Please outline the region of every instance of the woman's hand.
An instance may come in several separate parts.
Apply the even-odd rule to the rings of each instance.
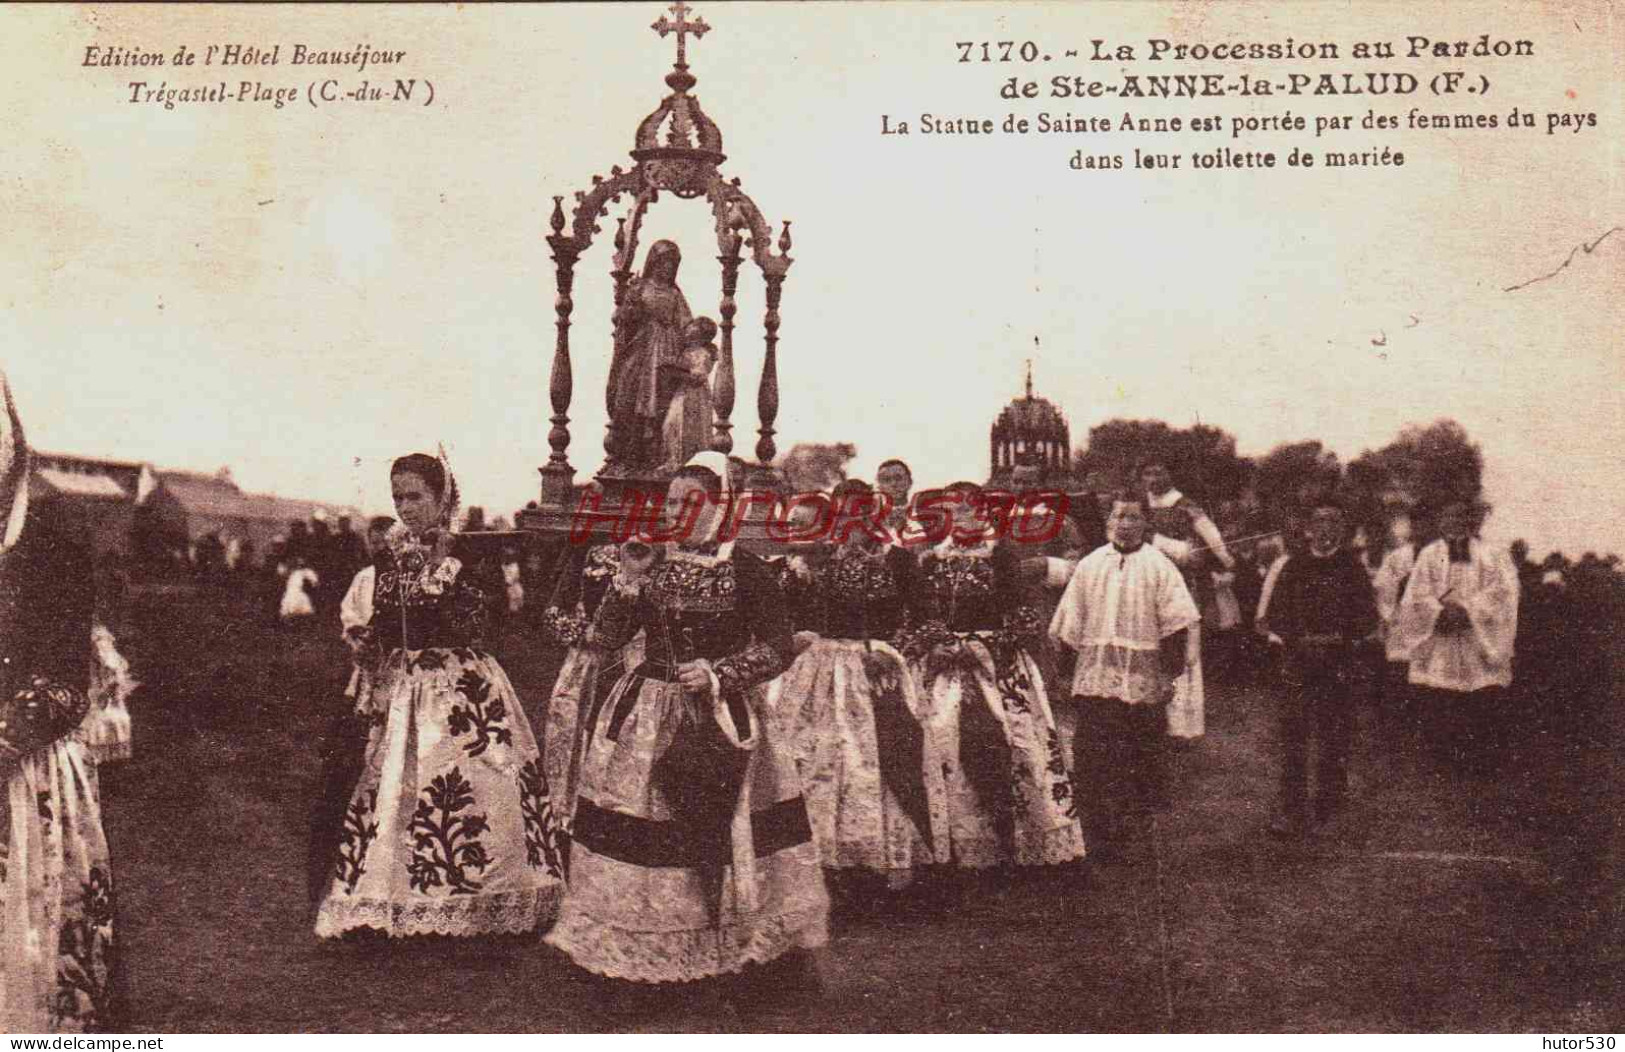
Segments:
[[[1444,634],[1453,634],[1462,632],[1468,629],[1472,623],[1465,608],[1457,603],[1447,600],[1443,604],[1437,623],[1437,631]]]
[[[622,544],[620,551],[620,571],[622,576],[628,579],[638,579],[647,573],[654,561],[654,549],[648,544],[637,541],[629,541]]]
[[[619,569],[614,579],[615,585],[620,588],[634,590],[640,587],[654,561],[655,555],[654,549],[648,544],[637,541],[629,541],[622,544],[619,555]]]
[[[793,634],[792,639],[793,648],[798,655],[823,639],[818,633],[810,631],[798,631]]]
[[[677,679],[687,694],[694,695],[709,693],[712,681],[708,666],[704,661],[691,661],[679,664],[677,668]]]
[[[1047,580],[1049,567],[1047,558],[1039,556],[1023,559],[1017,564],[1016,575],[1018,586],[1029,587],[1046,584]]]

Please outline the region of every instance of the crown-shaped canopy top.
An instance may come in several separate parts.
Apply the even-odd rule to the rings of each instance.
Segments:
[[[723,161],[721,130],[702,110],[698,99],[689,93],[698,81],[689,70],[686,51],[689,35],[698,40],[712,28],[701,18],[688,20],[689,5],[679,0],[669,8],[674,18],[664,15],[650,26],[663,38],[674,34],[677,39],[677,54],[673,69],[664,79],[672,91],[639,125],[632,154],[638,160],[654,158],[691,158],[715,165]]]

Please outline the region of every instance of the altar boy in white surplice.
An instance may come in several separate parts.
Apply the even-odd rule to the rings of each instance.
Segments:
[[[1440,537],[1417,555],[1395,623],[1402,653],[1410,658],[1410,683],[1421,690],[1420,704],[1440,746],[1471,767],[1488,768],[1498,763],[1510,722],[1504,708],[1505,688],[1511,685],[1520,592],[1519,577],[1506,551],[1486,545],[1475,536],[1479,512],[1467,502],[1446,503],[1437,519]]]
[[[1199,622],[1198,610],[1177,565],[1145,541],[1146,509],[1143,495],[1129,492],[1114,501],[1107,525],[1110,542],[1085,557],[1073,570],[1050,625],[1050,637],[1078,653],[1070,693],[1078,709],[1074,771],[1092,822],[1087,834],[1090,844],[1119,846],[1135,824],[1166,806],[1163,765],[1166,710],[1174,679],[1183,671],[1188,631]],[[1052,574],[1065,573],[1066,560],[1049,560]]]

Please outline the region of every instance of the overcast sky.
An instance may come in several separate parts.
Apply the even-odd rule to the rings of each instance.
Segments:
[[[1586,9],[1292,3],[1244,10],[1202,5],[1171,21],[1157,5],[695,5],[716,30],[691,48],[697,95],[724,132],[728,163],[771,220],[794,219],[795,250],[781,316],[779,441],[853,441],[860,476],[891,455],[911,460],[921,485],[986,472],[988,423],[1019,389],[1037,336],[1036,386],[1066,410],[1078,445],[1091,424],[1117,415],[1218,424],[1255,455],[1282,441],[1319,437],[1346,459],[1389,441],[1402,425],[1453,416],[1485,447],[1493,537],[1528,536],[1538,548],[1625,550],[1625,488],[1619,479],[1625,229],[1547,280],[1509,293],[1625,220],[1620,70],[1625,31],[1601,0]],[[446,444],[469,502],[505,512],[536,496],[545,460],[554,291],[545,237],[552,194],[569,194],[628,158],[636,125],[661,99],[673,47],[648,30],[661,6],[10,8],[0,12],[0,207],[6,219],[0,349],[34,445],[206,470],[228,464],[245,488],[384,508],[390,456]],[[880,137],[880,117],[1036,115],[1041,110],[1121,118],[1123,102],[1000,101],[997,86],[1022,67],[958,63],[957,40],[1035,39],[1046,49],[1161,36],[1192,41],[1474,39],[1481,32],[1536,41],[1535,59],[1308,64],[1309,72],[1395,68],[1429,75],[1455,67],[1491,78],[1487,99],[1269,99],[1143,103],[1147,115],[1348,114],[1536,111],[1538,129],[1267,134],[1234,145],[1255,149],[1397,147],[1404,168],[1256,172],[1072,172],[1070,153],[1213,149],[1223,136]],[[324,73],[288,65],[292,45],[405,49],[400,66],[332,74],[346,86],[402,76],[433,81],[434,105],[135,105],[128,81],[303,87]],[[582,476],[601,465],[610,292],[607,231],[577,268],[571,460]],[[283,65],[263,71],[81,68],[86,44],[162,50],[226,43],[283,44]],[[671,235],[686,249],[680,281],[695,312],[714,314],[720,290],[704,205],[666,200],[651,214],[643,244]],[[741,282],[735,449],[754,448],[763,299],[754,273]],[[1181,68],[1071,61],[1059,73],[1258,72],[1244,62]],[[1546,135],[1545,113],[1596,112],[1597,127]]]

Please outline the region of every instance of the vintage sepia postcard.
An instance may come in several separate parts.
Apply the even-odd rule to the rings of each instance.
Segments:
[[[1547,1048],[1607,1052],[1621,1023],[1621,638],[1625,636],[1625,11],[1614,0],[1349,3],[1334,0],[730,3],[22,4],[0,9],[0,389],[0,1031],[75,1043],[82,1035],[663,1033],[1532,1034]]]

